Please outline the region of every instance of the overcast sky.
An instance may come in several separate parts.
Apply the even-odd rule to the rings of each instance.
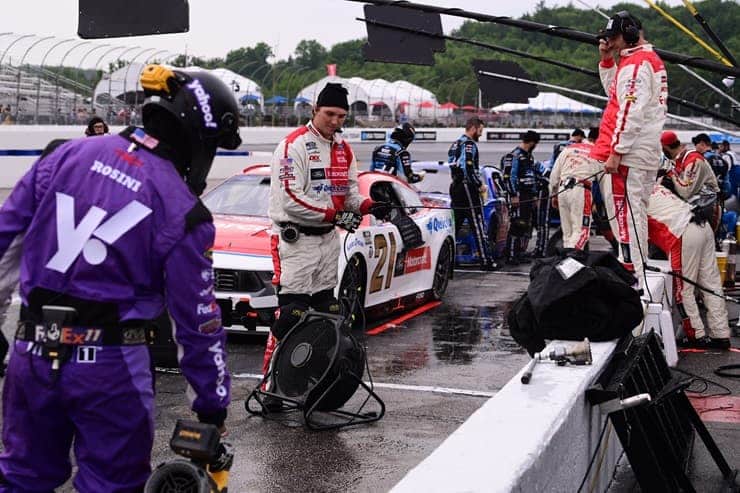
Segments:
[[[353,19],[362,16],[363,4],[339,0],[190,0],[190,33],[100,40],[95,43],[168,50],[173,53],[187,53],[203,57],[224,57],[229,50],[244,46],[252,46],[261,41],[268,43],[279,58],[287,58],[301,39],[315,39],[328,47],[336,43],[365,36],[365,25]],[[1,17],[4,25],[0,30],[23,34],[52,35],[59,38],[41,42],[29,52],[27,60],[38,64],[42,55],[57,41],[68,38],[77,38],[77,0],[3,0]],[[418,2],[449,7],[459,7],[478,12],[516,17],[533,10],[537,0],[417,0]],[[66,61],[67,66],[77,64],[85,53],[96,45],[91,44],[75,48],[73,41],[58,47],[51,52],[46,63],[55,64],[69,48],[73,48]],[[37,38],[29,38],[18,42],[8,54],[15,62]],[[445,32],[460,25],[463,20],[447,16],[442,16]],[[0,49],[4,51],[14,37],[0,35]],[[101,49],[87,58],[85,65],[99,58],[107,50]],[[605,10],[618,2],[611,0],[599,0],[598,5]],[[548,6],[568,4],[569,0],[545,0]],[[155,50],[141,54],[137,61],[146,60]],[[597,0],[583,0],[587,4],[597,6]],[[681,0],[668,0],[669,5],[681,4]],[[586,9],[578,0],[573,0],[572,4]],[[138,55],[142,50],[132,50],[128,56]],[[125,51],[121,49],[113,52],[111,57]],[[644,7],[643,2],[632,2]],[[125,0],[116,0],[125,5]],[[591,12],[583,15],[598,15]]]

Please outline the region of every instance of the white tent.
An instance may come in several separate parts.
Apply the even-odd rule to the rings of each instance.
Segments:
[[[350,105],[354,113],[379,116],[384,115],[396,116],[403,111],[410,118],[439,117],[448,115],[450,110],[438,108],[439,104],[435,95],[428,90],[406,81],[396,81],[392,82],[382,79],[367,80],[359,77],[345,78],[334,76],[327,76],[314,83],[303,88],[297,95],[295,105],[296,109],[303,104],[315,104],[318,95],[328,82],[341,83],[348,91]]]
[[[535,98],[529,98],[529,103],[505,103],[494,107],[490,110],[498,112],[536,112],[565,113],[599,113],[603,110],[595,106],[589,105],[554,92],[540,92]]]
[[[108,105],[111,101],[118,105],[141,104],[144,99],[143,89],[139,81],[140,75],[145,67],[143,63],[134,62],[109,74],[104,74],[102,79],[97,84],[94,91],[94,101],[100,105]],[[261,107],[263,106],[264,98],[260,86],[251,80],[227,69],[221,68],[210,70],[194,66],[184,68],[178,68],[178,70],[190,71],[195,70],[211,72],[233,90],[235,99],[239,102],[243,99]]]

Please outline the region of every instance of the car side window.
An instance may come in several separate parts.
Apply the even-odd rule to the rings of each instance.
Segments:
[[[393,188],[400,198],[403,206],[405,206],[408,214],[413,214],[423,207],[421,200],[418,193],[398,183],[392,183]]]
[[[398,195],[394,189],[393,184],[387,181],[377,181],[371,186],[370,193],[370,197],[375,201],[388,202],[397,207],[392,210],[390,217],[391,221],[399,215],[407,215],[403,208],[405,205],[400,199]]]

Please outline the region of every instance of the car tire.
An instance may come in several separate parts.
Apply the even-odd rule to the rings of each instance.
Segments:
[[[354,255],[349,261],[346,266],[340,284],[338,295],[342,308],[342,314],[347,318],[352,320],[350,324],[352,328],[360,328],[364,326],[365,318],[364,310],[366,279],[366,270],[363,258],[359,255]],[[350,305],[353,309],[349,311]]]
[[[435,300],[440,300],[445,293],[454,268],[454,245],[452,239],[446,238],[440,249],[434,273],[432,288],[432,295]]]

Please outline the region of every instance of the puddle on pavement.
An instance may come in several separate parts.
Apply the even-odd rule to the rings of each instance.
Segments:
[[[508,314],[511,304],[495,307],[465,307],[454,305],[441,306],[432,319],[432,332],[434,352],[438,360],[455,364],[470,364],[479,354],[491,352],[518,353],[523,351],[510,335],[505,314]]]
[[[366,336],[364,341],[367,345],[369,362],[374,373],[381,375],[400,375],[424,368],[457,365],[470,365],[479,360],[491,361],[513,355],[525,354],[524,350],[514,341],[509,332],[506,316],[512,303],[502,303],[494,307],[484,307],[464,306],[448,303],[431,310],[377,336]]]

